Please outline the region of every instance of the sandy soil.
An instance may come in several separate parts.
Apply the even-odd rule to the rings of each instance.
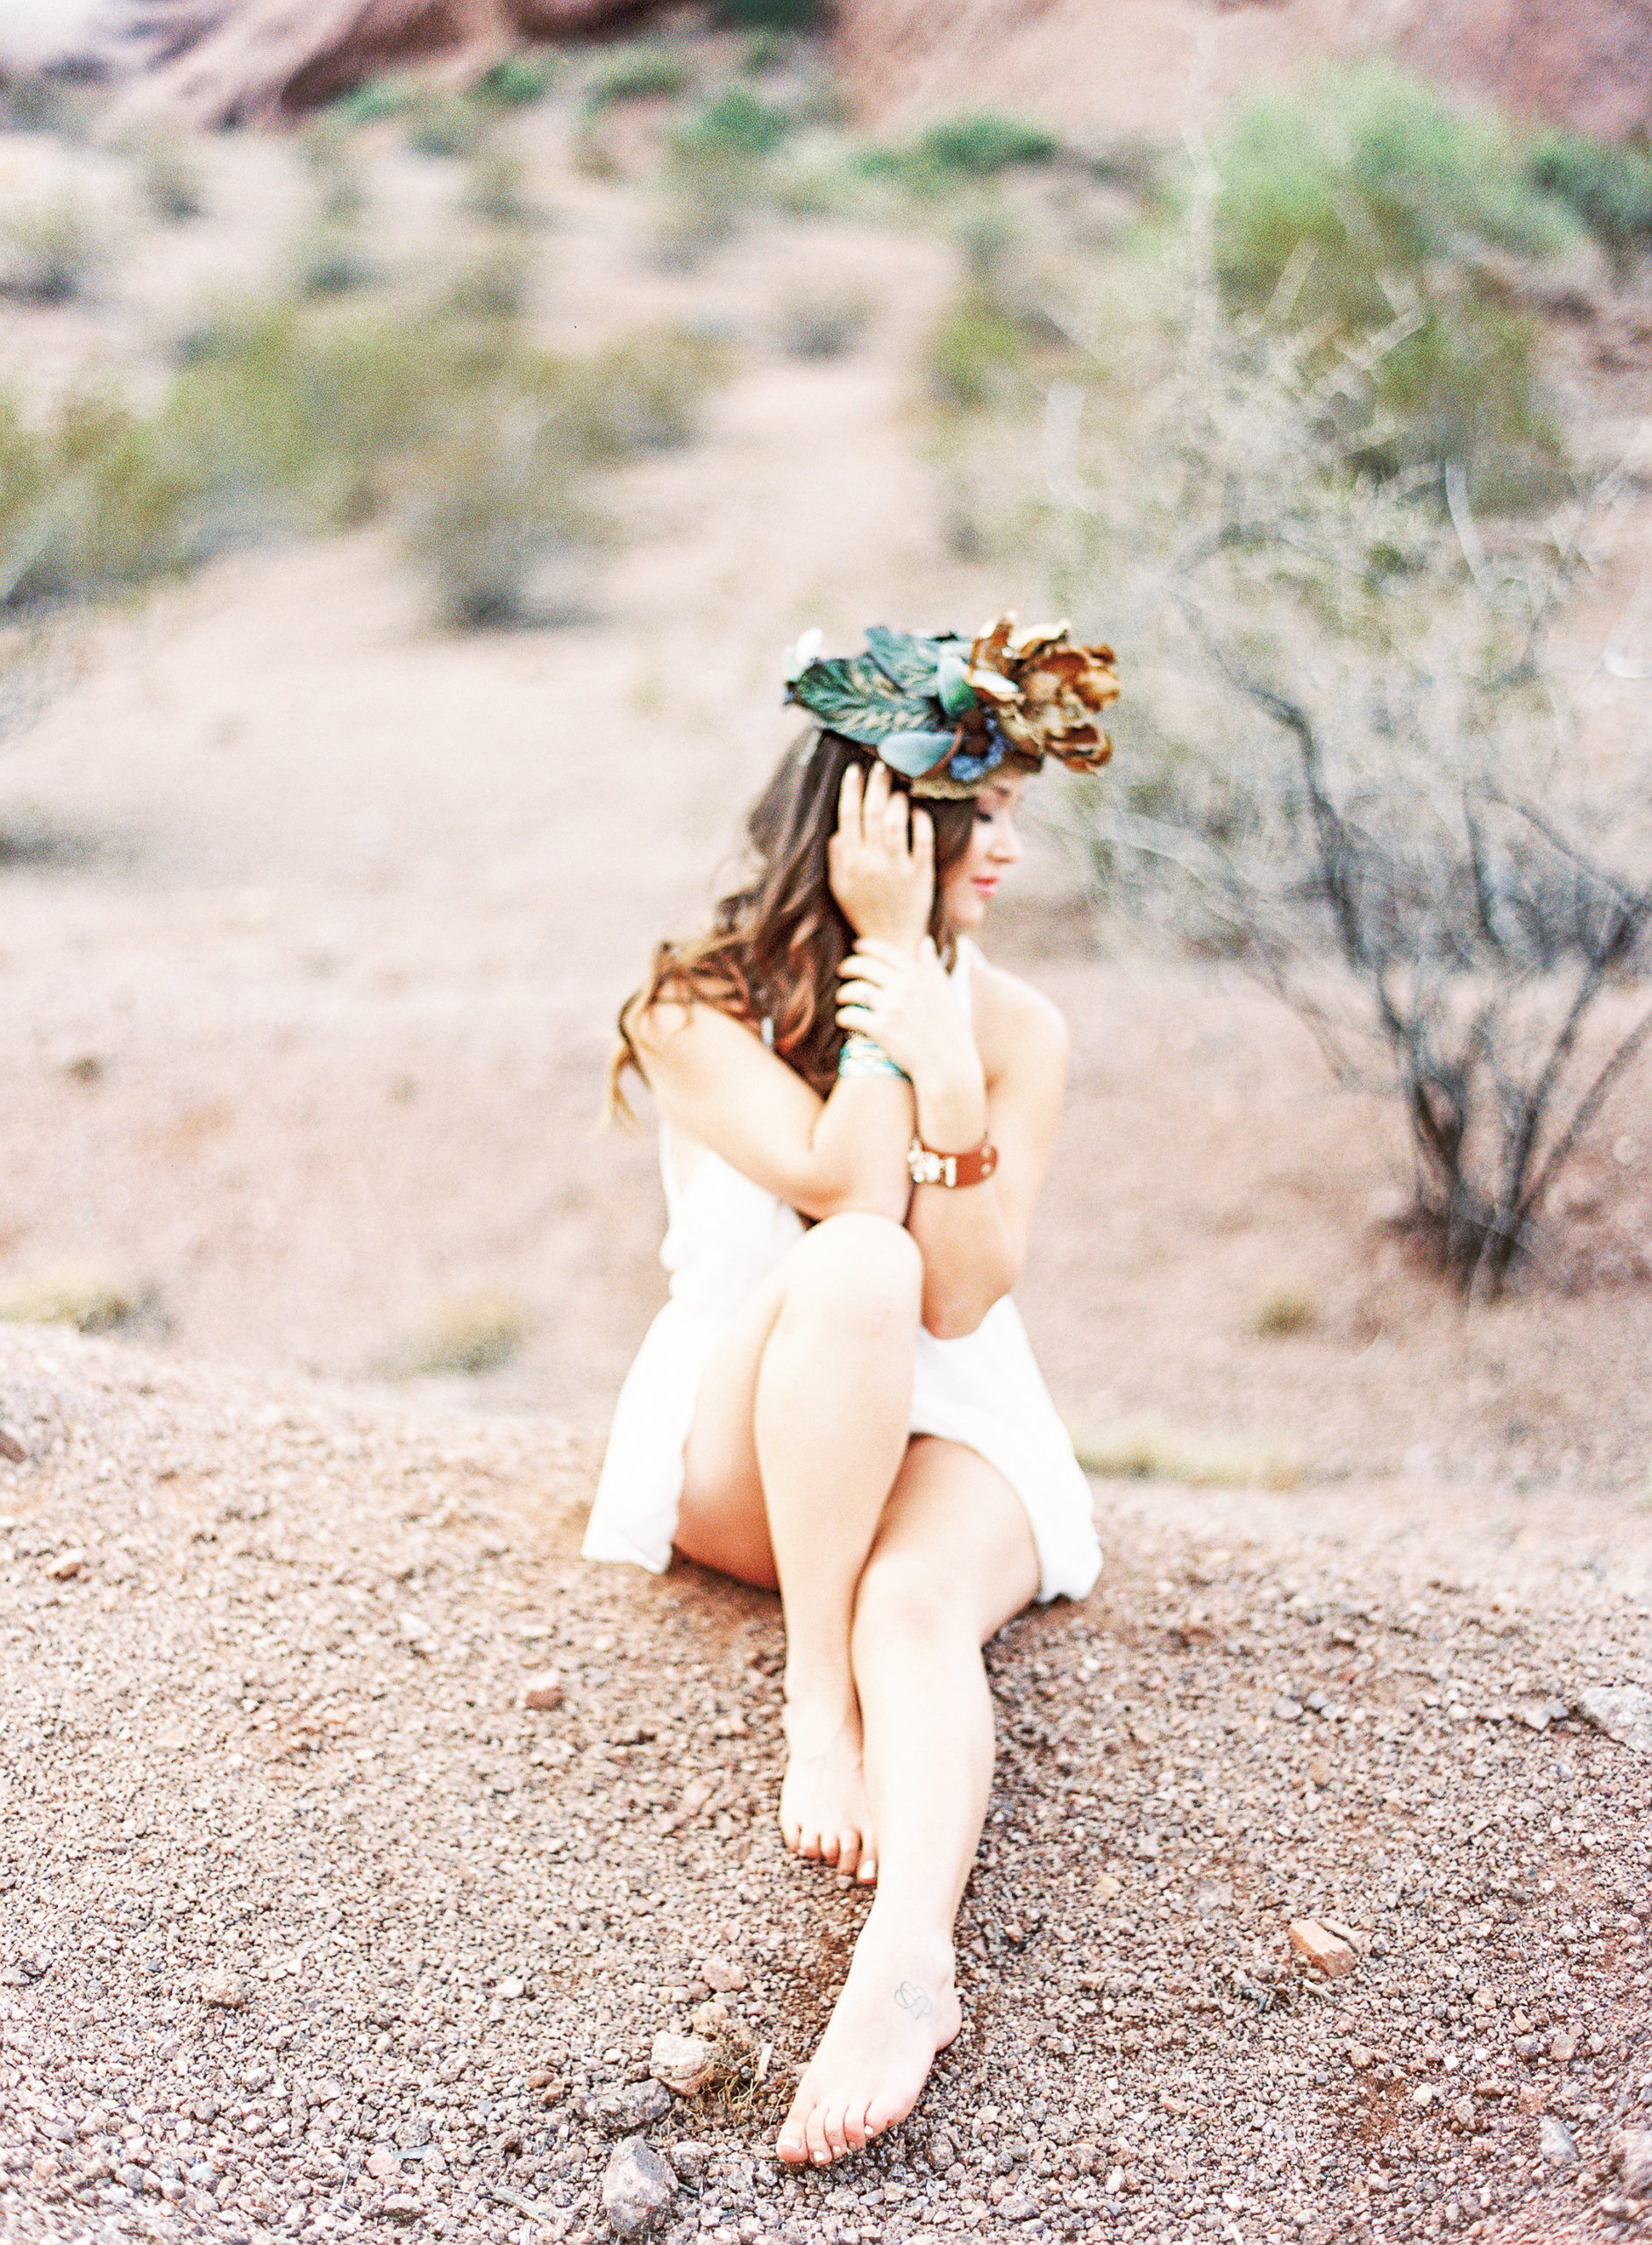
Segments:
[[[27,846],[4,870],[0,1291],[74,1265],[143,1306],[119,1341],[0,1328],[0,1411],[30,1455],[0,1469],[6,1680],[1,2210],[18,2235],[595,2234],[614,2091],[645,2075],[649,2040],[728,1978],[728,2090],[652,2126],[688,2142],[670,2234],[843,2240],[993,2232],[1214,2238],[1584,2237],[1628,2221],[1620,2131],[1648,2126],[1647,1759],[1583,1722],[1584,1691],[1647,1684],[1651,1166],[1643,1080],[1622,1087],[1551,1241],[1551,1274],[1469,1317],[1387,1229],[1403,1153],[1385,1109],[1335,1089],[1301,1029],[1227,968],[1153,959],[1087,917],[1057,855],[1039,845],[991,946],[1053,994],[1075,1027],[1074,1089],[1022,1300],[1061,1407],[1102,1434],[1151,1412],[1161,1457],[1195,1437],[1289,1493],[1099,1484],[1108,1572],[1090,1602],[1019,1621],[993,1649],[1003,1778],[965,1924],[967,2028],[910,2126],[830,2178],[785,2178],[768,2156],[777,2106],[865,1906],[780,1849],[773,1605],[699,1574],[590,1573],[572,1557],[608,1404],[655,1301],[659,1206],[648,1134],[595,1133],[610,1016],[656,934],[690,918],[787,723],[773,703],[778,649],[802,624],[977,616],[1037,596],[950,553],[916,398],[915,339],[952,282],[944,245],[830,223],[764,219],[696,277],[651,263],[647,197],[558,172],[545,321],[587,336],[652,315],[716,321],[738,366],[698,446],[625,473],[613,497],[629,534],[576,629],[463,639],[438,633],[375,533],[235,555],[72,643],[52,706],[0,755],[0,830]],[[376,1376],[453,1303],[485,1291],[520,1304],[527,1338],[496,1372],[393,1387]],[[76,336],[11,309],[5,347],[47,371],[94,347],[139,365],[163,317],[153,244]],[[774,310],[795,289],[871,274],[885,301],[863,351],[819,366],[778,350]],[[227,216],[191,250],[203,271],[276,253],[257,201],[281,151],[219,145]],[[1334,1983],[1291,1963],[1285,1928],[1309,1911],[1347,1923],[1361,1962]],[[545,1714],[517,1705],[524,1679],[554,1665],[566,1696]],[[1262,1338],[1271,1300],[1306,1301],[1305,1330]],[[203,2000],[221,1971],[246,2000]]]

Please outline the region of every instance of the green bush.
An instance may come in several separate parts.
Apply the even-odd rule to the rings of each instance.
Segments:
[[[829,29],[833,13],[830,0],[718,0],[711,18],[716,28],[759,33],[806,33]]]
[[[147,142],[139,152],[139,184],[151,214],[161,223],[179,223],[203,215],[206,207],[204,182],[200,169],[177,145],[157,138]]]
[[[474,160],[464,197],[464,208],[472,215],[496,226],[527,227],[541,223],[545,214],[527,193],[527,168],[518,151],[491,142],[485,143]]]
[[[460,628],[496,628],[532,620],[530,598],[534,579],[549,559],[591,545],[599,533],[599,522],[583,495],[584,459],[557,424],[516,400],[485,396],[458,416],[420,464],[404,531],[404,551],[433,584],[445,620]]]
[[[984,113],[939,123],[922,135],[916,151],[922,161],[942,172],[979,177],[992,176],[1016,166],[1048,162],[1060,153],[1060,143],[1047,130],[1030,121]]]
[[[592,458],[622,459],[641,452],[676,449],[690,442],[696,433],[701,410],[709,393],[728,376],[727,354],[718,345],[686,331],[667,328],[644,331],[608,346],[571,371],[566,395]]]
[[[359,234],[346,227],[324,227],[299,242],[294,257],[293,286],[301,296],[324,297],[341,296],[374,284],[383,278],[382,272]]]
[[[773,31],[758,31],[748,39],[742,52],[739,66],[742,75],[750,77],[765,77],[784,67],[788,56],[788,44],[783,34]]]
[[[389,80],[376,78],[367,81],[331,104],[327,115],[347,132],[364,125],[378,123],[402,114],[409,107],[410,96]]]
[[[78,122],[76,108],[68,87],[60,80],[40,72],[23,70],[6,76],[0,89],[0,114],[6,128],[15,132],[63,132]]]
[[[1652,157],[1642,150],[1611,146],[1574,133],[1556,132],[1539,141],[1527,155],[1524,173],[1534,188],[1567,206],[1620,263],[1636,245],[1652,241]]]
[[[873,300],[862,290],[849,289],[829,293],[801,295],[791,299],[781,307],[777,324],[778,339],[787,354],[807,360],[830,360],[847,354],[862,341],[877,310]]]
[[[531,53],[509,56],[482,75],[475,88],[477,98],[496,108],[530,107],[545,97],[554,89],[560,70],[557,57],[542,49]]]
[[[679,155],[759,160],[772,153],[790,132],[790,121],[784,110],[763,102],[744,85],[730,85],[673,136],[673,146]]]
[[[481,122],[474,104],[459,94],[426,92],[415,100],[408,113],[406,145],[412,153],[447,160],[473,155],[481,138]]]
[[[303,142],[303,160],[316,189],[317,215],[324,225],[336,227],[354,224],[364,216],[367,200],[366,182],[351,132],[332,111],[324,115],[305,132]]]
[[[61,304],[86,295],[110,260],[110,245],[105,226],[75,196],[67,194],[58,199],[0,215],[0,294],[43,304]]]
[[[1323,369],[1406,314],[1413,326],[1385,350],[1374,388],[1369,464],[1382,469],[1452,457],[1467,462],[1478,502],[1506,505],[1552,489],[1559,441],[1542,398],[1534,330],[1477,274],[1475,252],[1488,246],[1529,256],[1552,254],[1577,234],[1569,213],[1527,178],[1502,127],[1456,115],[1431,93],[1385,70],[1369,69],[1324,80],[1314,95],[1262,100],[1243,114],[1216,155],[1221,183],[1214,212],[1216,268],[1229,308],[1265,314],[1318,339]]]
[[[468,262],[452,284],[446,297],[446,309],[460,318],[502,322],[519,320],[527,303],[531,278],[531,262],[517,250],[507,247]]]
[[[694,77],[687,59],[674,48],[658,41],[643,41],[616,48],[587,82],[584,96],[587,110],[595,110],[628,101],[675,98],[690,89]]]
[[[84,388],[68,393],[48,417],[32,421],[14,394],[0,393],[0,607],[15,608],[117,590],[182,567],[193,558],[198,481],[167,443],[164,428],[109,393]]]
[[[924,346],[924,365],[931,393],[940,403],[961,411],[977,411],[1010,402],[1026,388],[1027,338],[1023,325],[991,296],[969,290],[937,321]]]

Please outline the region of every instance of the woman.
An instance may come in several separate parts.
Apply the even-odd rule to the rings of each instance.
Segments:
[[[1045,999],[984,959],[971,939],[1019,851],[1014,817],[1027,777],[1049,752],[1092,770],[1110,752],[1097,715],[1117,695],[1110,651],[1072,646],[1065,630],[1017,634],[1008,617],[974,642],[870,631],[868,657],[824,663],[801,645],[789,696],[822,722],[789,755],[751,815],[755,877],[720,906],[709,936],[658,951],[650,980],[623,1009],[616,1072],[636,1065],[660,1104],[672,1294],[625,1382],[584,1550],[662,1569],[672,1551],[781,1594],[787,1639],[781,1829],[790,1848],[878,1886],[846,1982],[779,2136],[782,2159],[827,2163],[905,2117],[960,2020],[951,1935],[987,1808],[994,1741],[981,1645],[1033,1599],[1086,1593],[1100,1566],[1086,1489],[1009,1301],[1058,1119],[1067,1048],[1063,1023]]]

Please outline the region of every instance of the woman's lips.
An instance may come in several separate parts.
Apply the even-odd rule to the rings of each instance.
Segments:
[[[990,896],[994,894],[999,882],[997,876],[979,876],[972,878],[972,884],[984,896]]]

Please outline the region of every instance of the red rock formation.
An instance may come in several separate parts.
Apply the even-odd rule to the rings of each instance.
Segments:
[[[324,103],[388,68],[445,55],[459,69],[484,68],[523,39],[599,29],[643,12],[643,0],[142,0],[127,18],[128,44],[139,56],[142,71],[123,104],[123,119],[166,117],[201,128],[290,117]]]
[[[1608,139],[1642,139],[1652,136],[1652,0],[1458,0],[1434,11],[1421,10],[1399,45],[1401,57],[1431,75],[1474,88],[1512,111],[1543,117]]]
[[[840,53],[851,96],[868,121],[897,126],[919,118],[995,108],[1036,118],[1081,140],[1143,136],[1171,140],[1186,125],[1208,125],[1257,85],[1290,78],[1319,59],[1385,53],[1417,71],[1488,97],[1514,113],[1545,116],[1603,136],[1632,138],[1652,133],[1652,0],[840,0]]]

